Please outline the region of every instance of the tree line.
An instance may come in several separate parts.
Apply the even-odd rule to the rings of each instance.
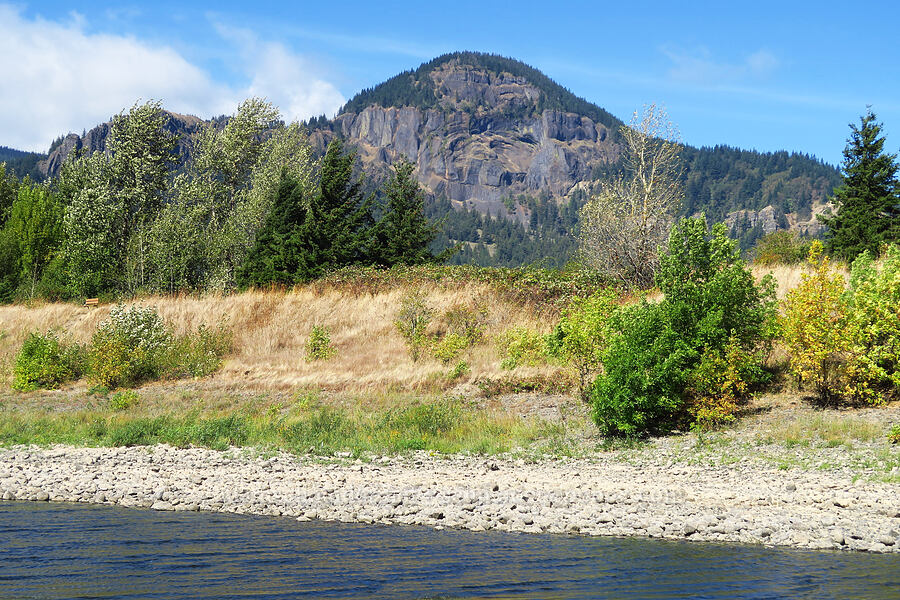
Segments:
[[[209,123],[193,137],[191,159],[178,166],[174,136],[164,128],[168,117],[157,101],[137,105],[113,118],[107,152],[70,157],[55,180],[40,184],[0,173],[0,300],[36,298],[61,299],[101,295],[128,296],[143,293],[229,290],[252,285],[285,284],[308,281],[329,270],[349,265],[415,264],[444,259],[428,250],[439,229],[424,217],[424,195],[415,178],[413,164],[400,160],[382,189],[383,202],[369,193],[353,152],[334,139],[323,158],[317,160],[304,130],[298,123],[285,124],[272,104],[253,98],[242,103],[231,119]]]

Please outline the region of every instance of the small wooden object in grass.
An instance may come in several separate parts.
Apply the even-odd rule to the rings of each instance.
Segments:
[[[85,300],[84,306],[89,307],[97,307],[99,302],[99,298],[89,298]]]

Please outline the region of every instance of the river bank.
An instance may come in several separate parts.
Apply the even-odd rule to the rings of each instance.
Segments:
[[[661,454],[657,459],[624,460],[616,452],[575,459],[528,460],[414,453],[407,456],[323,459],[234,448],[227,451],[159,446],[121,448],[31,447],[17,446],[0,450],[0,498],[21,500],[87,502],[168,510],[210,511],[289,516],[303,520],[316,519],[468,529],[647,537],[900,553],[900,485],[892,482],[864,481],[842,472],[774,468],[744,460],[730,465],[674,463]]]

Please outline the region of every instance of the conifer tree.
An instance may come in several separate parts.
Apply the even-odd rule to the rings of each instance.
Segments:
[[[307,215],[306,200],[303,196],[303,186],[287,172],[283,172],[271,212],[258,235],[254,246],[250,251],[244,264],[238,273],[238,283],[242,286],[254,285],[258,286],[272,283],[291,284],[297,282],[298,262],[298,251],[302,243],[299,236]]]
[[[435,257],[428,247],[436,239],[439,227],[427,220],[424,210],[424,194],[413,174],[415,166],[405,158],[394,166],[394,172],[386,183],[383,190],[388,202],[385,211],[376,228],[377,246],[375,250],[379,263],[389,267],[398,264],[416,265],[439,261],[443,256]]]
[[[319,194],[310,203],[303,225],[294,234],[298,250],[297,256],[298,268],[296,273],[298,281],[308,281],[316,278],[331,270],[350,265],[373,263],[371,251],[373,220],[371,198],[366,196],[363,189],[363,178],[354,174],[355,152],[345,150],[341,139],[335,138],[329,145],[322,163]]]
[[[851,125],[851,135],[843,152],[843,184],[835,189],[833,200],[837,213],[823,219],[828,228],[826,233],[828,249],[835,254],[850,261],[866,249],[875,256],[881,243],[900,240],[900,200],[897,176],[898,166],[896,162],[897,155],[884,153],[885,139],[882,135],[882,128],[873,111],[869,110],[860,120],[860,126]]]

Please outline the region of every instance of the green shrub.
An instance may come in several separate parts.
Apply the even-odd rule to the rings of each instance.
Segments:
[[[433,356],[444,364],[448,364],[457,359],[462,352],[470,346],[470,340],[464,336],[451,332],[435,340],[432,349]]]
[[[85,355],[83,347],[76,343],[67,343],[61,340],[58,334],[52,331],[42,334],[33,332],[27,337],[15,359],[13,388],[22,391],[28,391],[41,388],[52,389],[65,382],[76,379],[83,373],[85,365]]]
[[[477,303],[473,306],[462,304],[455,304],[444,313],[441,320],[446,323],[449,333],[465,339],[470,344],[474,344],[480,341],[483,337],[487,322],[487,310]]]
[[[471,373],[471,369],[467,362],[463,361],[459,361],[447,374],[447,379],[452,382],[457,380],[470,374]]]
[[[397,329],[406,342],[408,350],[413,361],[417,361],[421,355],[422,350],[428,345],[428,337],[425,332],[431,319],[433,312],[426,304],[424,295],[420,292],[415,292],[404,297],[401,302],[401,307],[394,322]]]
[[[785,230],[777,230],[760,238],[753,250],[752,255],[754,263],[765,266],[773,266],[779,264],[799,264],[805,261],[812,243],[811,239],[801,237],[798,233]]]
[[[889,443],[894,444],[900,444],[900,424],[893,426],[890,430],[887,437]]]
[[[620,309],[610,318],[611,335],[603,359],[604,373],[595,380],[590,392],[594,419],[603,434],[631,436],[671,425],[682,407],[682,394],[687,372],[694,358],[694,353],[667,321],[666,315],[659,305],[644,303]]]
[[[851,272],[848,324],[852,341],[852,351],[849,355],[845,393],[851,399],[877,405],[900,396],[900,246],[892,245],[887,247],[879,264],[872,260],[866,250],[854,261]]]
[[[828,401],[841,397],[845,379],[843,372],[846,352],[850,349],[851,342],[848,321],[849,306],[845,293],[845,282],[841,274],[834,270],[824,253],[821,242],[815,241],[811,247],[808,260],[812,273],[804,273],[800,284],[788,292],[783,304],[782,322],[783,340],[790,357],[790,368],[802,381],[812,385],[821,399]]]
[[[501,354],[501,368],[507,370],[523,365],[534,366],[545,362],[547,355],[547,350],[544,336],[528,328],[519,326],[506,331],[499,339],[499,347]]]
[[[123,411],[135,405],[139,400],[138,394],[132,390],[125,390],[114,393],[109,399],[109,404],[112,409],[116,411]]]
[[[732,338],[723,351],[711,351],[704,354],[699,363],[689,374],[686,387],[688,403],[687,410],[693,421],[693,427],[705,431],[733,422],[740,405],[746,400],[754,386],[763,383],[769,379],[769,373],[762,368],[763,356],[758,352],[749,351]]]
[[[739,259],[734,242],[728,238],[724,225],[717,223],[709,233],[704,219],[682,219],[672,228],[667,247],[661,256],[656,282],[664,297],[658,304],[643,303],[618,310],[609,320],[608,346],[602,357],[604,372],[595,381],[591,391],[594,419],[605,434],[630,435],[673,427],[683,416],[692,372],[701,366],[704,357],[726,356],[730,344],[751,355],[762,357],[770,346],[776,330],[774,281],[768,276],[758,287],[745,263]]]
[[[92,339],[90,354],[91,378],[97,383],[113,389],[118,387],[134,385],[146,380],[158,378],[161,374],[164,357],[172,341],[172,334],[164,324],[155,307],[129,306],[118,305],[112,308],[109,318],[101,322]]]
[[[573,368],[577,374],[579,391],[583,399],[587,399],[589,387],[602,365],[602,354],[606,346],[606,324],[615,307],[615,294],[610,290],[603,290],[585,298],[575,297],[562,313],[560,321],[554,330],[547,338],[548,352]]]
[[[782,317],[785,344],[791,358],[791,369],[802,381],[812,385],[821,400],[828,402],[844,401],[880,404],[900,395],[900,269],[900,247],[895,245],[887,247],[881,261],[874,262],[866,251],[853,262],[849,288],[845,284],[843,276],[831,267],[827,258],[822,256],[822,245],[816,241],[810,251],[809,262],[812,270],[786,298]]]
[[[202,323],[195,332],[173,338],[162,355],[161,376],[165,378],[204,377],[216,371],[222,365],[223,359],[233,348],[233,334],[223,321],[217,327],[211,328]]]
[[[335,354],[336,350],[331,343],[330,333],[327,327],[314,325],[307,340],[305,349],[306,351],[306,360],[310,362],[318,360],[326,360],[330,358]]]

